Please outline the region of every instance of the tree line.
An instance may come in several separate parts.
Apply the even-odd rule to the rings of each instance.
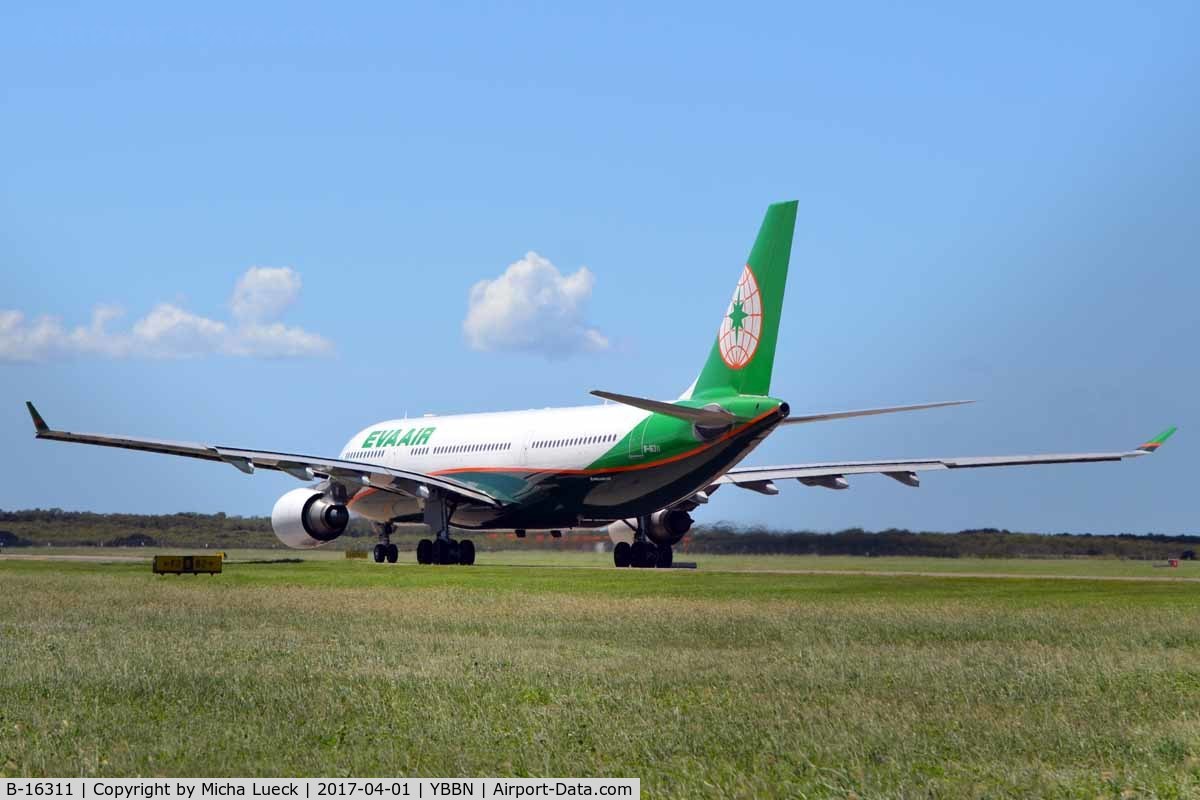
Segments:
[[[748,528],[721,523],[700,528],[690,548],[690,552],[886,556],[1032,558],[1101,557],[1138,559],[1195,558],[1200,546],[1200,535],[1135,534],[1095,535],[1088,533],[1031,533],[992,528],[972,529],[955,532],[916,532],[900,529],[891,529],[875,532],[855,528],[829,533],[806,531],[777,531],[756,527]]]
[[[1139,559],[1194,558],[1200,544],[1198,535],[1135,534],[1095,535],[1088,533],[1035,533],[986,528],[949,532],[920,532],[892,528],[875,532],[854,528],[833,532],[745,527],[723,522],[695,527],[681,546],[686,553],[789,554],[820,555],[1033,558],[1100,557]],[[282,547],[272,532],[269,518],[186,512],[160,515],[104,514],[46,509],[0,511],[0,547],[63,546],[261,548]],[[489,549],[508,546],[520,548],[590,549],[607,541],[602,528],[582,535],[568,535],[558,539],[532,535],[524,540],[491,534],[479,543]],[[375,534],[368,520],[353,519],[346,535],[332,544],[336,548],[362,548],[373,542]],[[403,547],[412,547],[417,539],[428,534],[420,525],[402,525],[392,539]]]

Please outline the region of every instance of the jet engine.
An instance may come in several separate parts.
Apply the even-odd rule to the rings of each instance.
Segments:
[[[271,519],[273,531],[278,539],[290,548],[307,549],[318,547],[336,538],[346,531],[350,517],[347,507],[328,498],[321,492],[304,488],[292,490],[281,496],[274,506]]]
[[[646,524],[645,533],[650,540],[659,545],[673,545],[682,539],[694,522],[688,511],[678,508],[671,508],[657,511],[645,519]],[[633,542],[636,521],[631,519],[613,522],[608,527],[608,534],[613,542]]]

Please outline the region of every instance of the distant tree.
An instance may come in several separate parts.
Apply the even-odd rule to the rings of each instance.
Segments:
[[[138,547],[145,546],[150,547],[157,546],[156,540],[152,537],[142,534],[132,534],[125,536],[112,539],[104,542],[104,546],[121,547]]]
[[[8,531],[0,531],[0,547],[24,547],[32,545],[32,542]]]

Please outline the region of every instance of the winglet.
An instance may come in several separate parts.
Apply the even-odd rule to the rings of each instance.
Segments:
[[[1149,453],[1153,453],[1163,444],[1176,432],[1177,428],[1173,426],[1164,431],[1156,437],[1146,442],[1139,447],[1138,450]]]
[[[35,426],[36,433],[40,434],[49,431],[49,427],[43,418],[31,402],[26,401],[26,406]]]

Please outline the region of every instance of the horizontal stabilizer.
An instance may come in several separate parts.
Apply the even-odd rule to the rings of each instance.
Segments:
[[[710,427],[718,427],[732,424],[737,421],[737,417],[723,410],[704,408],[696,408],[676,405],[672,403],[642,398],[597,390],[589,392],[595,396],[648,411],[674,417],[692,422],[699,425]]]
[[[782,424],[796,424],[884,414],[937,408],[974,403],[974,400],[959,400],[900,406],[875,408],[814,414],[793,415],[783,420]]]

